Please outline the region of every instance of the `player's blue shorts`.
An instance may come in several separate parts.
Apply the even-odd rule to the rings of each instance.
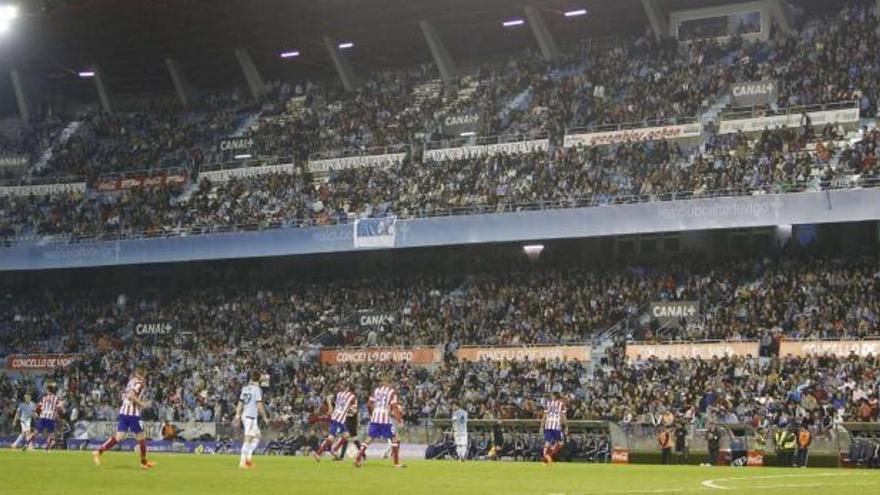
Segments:
[[[348,433],[348,429],[346,425],[335,420],[331,420],[329,427],[329,433],[334,436],[337,436],[343,434]]]
[[[43,418],[38,418],[36,425],[36,431],[40,433],[47,432],[51,433],[55,432],[56,424],[55,420]]]
[[[136,434],[143,432],[140,417],[131,415],[124,415],[120,414],[118,417],[118,421],[117,432],[130,432]]]
[[[393,425],[389,424],[383,424],[370,422],[368,432],[368,437],[373,438],[390,439],[394,437],[395,433]]]
[[[544,429],[544,442],[548,443],[562,442],[562,434],[561,430],[556,430]]]

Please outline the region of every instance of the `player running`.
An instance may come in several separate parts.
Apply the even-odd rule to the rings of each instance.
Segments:
[[[30,445],[34,435],[32,428],[32,419],[36,410],[36,404],[33,402],[30,394],[26,393],[22,402],[18,405],[13,422],[19,421],[21,432],[11,446],[12,450],[18,448],[20,442],[23,440],[25,445]]]
[[[122,403],[118,416],[117,433],[110,438],[97,450],[93,452],[93,462],[100,467],[103,453],[118,444],[128,432],[135,434],[140,455],[140,464],[143,469],[152,469],[156,464],[146,458],[147,450],[145,436],[141,423],[142,410],[150,407],[150,401],[143,398],[146,380],[146,370],[141,366],[137,366],[130,378],[122,395]]]
[[[348,418],[356,414],[358,405],[357,399],[349,385],[342,385],[334,398],[330,397],[327,398],[328,405],[332,407],[331,417],[328,434],[317,450],[313,454],[314,460],[319,461],[324,452],[329,449],[334,458],[338,458],[337,452],[342,452],[350,437],[350,432],[346,423]]]
[[[555,457],[561,449],[564,444],[563,437],[563,432],[567,429],[566,406],[559,393],[554,392],[550,401],[546,405],[542,417],[542,424],[544,436],[543,463],[548,466],[553,463]]]
[[[399,452],[400,442],[392,422],[392,417],[402,426],[402,412],[399,405],[397,392],[391,385],[391,378],[386,376],[381,380],[381,385],[374,390],[372,395],[368,400],[368,406],[371,411],[371,420],[368,431],[368,439],[362,443],[354,463],[355,467],[361,467],[368,447],[375,438],[390,440],[391,446],[391,453],[395,468],[402,468],[406,466],[399,462]]]
[[[262,392],[260,386],[261,373],[255,370],[250,376],[251,382],[243,387],[236,408],[234,423],[242,422],[244,437],[241,449],[239,468],[250,469],[254,468],[252,456],[258,445],[261,437],[261,432],[258,421],[258,414],[267,425],[268,419],[262,399]]]
[[[32,434],[28,443],[29,448],[33,448],[33,442],[37,436],[45,434],[47,438],[45,449],[48,453],[54,445],[55,439],[56,422],[63,409],[62,402],[56,395],[56,387],[53,383],[46,386],[46,392],[42,397],[36,409],[38,416],[36,427],[36,434]]]
[[[452,425],[453,434],[457,455],[460,462],[466,461],[468,450],[468,433],[467,429],[468,415],[467,411],[454,402],[453,404]]]

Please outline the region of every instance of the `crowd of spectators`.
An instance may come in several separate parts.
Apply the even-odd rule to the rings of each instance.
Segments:
[[[586,383],[585,417],[613,419],[625,423],[648,424],[668,426],[683,419],[703,427],[709,422],[747,424],[760,428],[806,424],[820,430],[827,430],[843,421],[875,422],[880,420],[880,380],[876,371],[878,356],[860,357],[853,355],[847,358],[811,356],[806,357],[784,356],[763,359],[756,356],[702,359],[637,360],[598,370],[593,378]]]
[[[516,153],[433,160],[406,159],[384,167],[347,169],[316,176],[300,170],[239,178],[213,183],[203,179],[193,191],[186,184],[137,188],[119,192],[58,193],[44,196],[0,196],[0,235],[7,238],[37,236],[103,237],[121,234],[174,235],[182,232],[320,225],[350,222],[357,218],[393,215],[403,218],[448,214],[457,209],[486,212],[508,211],[550,203],[571,207],[677,198],[699,197],[717,191],[740,194],[813,190],[833,186],[848,178],[871,179],[879,175],[875,154],[879,131],[865,129],[856,143],[847,142],[833,125],[817,130],[810,128],[769,130],[752,137],[744,134],[712,135],[701,148],[689,148],[673,141],[654,141],[603,146],[577,147],[548,151],[537,149]]]
[[[801,420],[806,413],[817,425],[844,418],[876,418],[877,380],[871,358],[839,360],[768,355],[712,361],[624,361],[615,346],[592,377],[586,363],[553,361],[536,363],[458,362],[454,351],[463,344],[512,345],[590,342],[597,332],[617,326],[640,340],[662,338],[750,340],[796,338],[850,339],[878,334],[880,266],[875,256],[864,258],[766,259],[716,264],[701,270],[698,264],[665,264],[663,269],[631,266],[605,271],[532,267],[460,277],[422,276],[330,282],[299,282],[279,287],[203,287],[114,295],[107,291],[8,295],[1,304],[0,354],[61,352],[82,356],[69,370],[36,380],[58,380],[81,417],[113,419],[120,390],[133,363],[146,363],[151,371],[151,393],[158,406],[149,415],[160,420],[228,420],[249,368],[265,369],[270,376],[270,404],[283,424],[306,424],[321,414],[321,403],[341,379],[354,381],[363,394],[381,376],[390,372],[400,386],[409,419],[447,415],[451,397],[463,401],[476,418],[533,418],[547,394],[557,391],[569,395],[571,418],[611,418],[631,422],[652,422],[670,410],[678,417],[748,421],[757,415],[775,423],[780,417]],[[445,359],[435,367],[382,364],[327,365],[317,361],[321,347],[440,345]],[[692,300],[700,302],[699,315],[664,328],[642,314],[646,303],[658,300]],[[5,409],[24,388],[36,390],[43,384],[2,376],[0,384]],[[143,336],[137,332],[138,324],[170,324],[168,336]],[[377,324],[363,324],[359,314],[391,315]]]
[[[57,143],[47,166],[36,172],[45,175],[81,175],[93,178],[100,174],[168,167],[198,167],[233,159],[235,153],[218,151],[218,141],[233,134],[253,138],[254,144],[247,154],[304,161],[318,152],[366,152],[377,147],[413,144],[419,140],[444,138],[442,121],[446,116],[477,115],[476,135],[546,132],[558,138],[566,128],[628,123],[654,123],[694,118],[726,91],[731,82],[771,80],[778,84],[778,97],[769,110],[793,106],[856,100],[865,116],[876,115],[878,94],[878,25],[874,1],[851,0],[835,16],[810,19],[790,33],[774,27],[768,41],[746,40],[739,36],[693,40],[687,43],[644,36],[621,42],[609,50],[586,50],[584,45],[573,46],[557,61],[545,62],[533,50],[463,71],[462,80],[476,83],[466,97],[458,98],[459,87],[439,88],[434,94],[422,95],[416,89],[438,78],[432,63],[411,68],[378,70],[367,75],[354,91],[346,91],[336,82],[271,83],[263,100],[254,102],[239,91],[213,96],[193,110],[184,110],[175,102],[159,101],[130,105],[111,115],[94,112],[76,118],[82,125],[67,140]],[[34,129],[11,148],[43,146],[53,134]]]
[[[63,125],[63,120],[54,117],[50,117],[40,122],[17,124],[0,130],[0,159],[8,160],[12,159],[22,161],[23,165],[5,163],[0,166],[0,180],[13,179],[21,176],[32,165],[38,161],[42,153],[49,147],[60,131]]]
[[[118,173],[175,167],[197,167],[204,163],[207,154],[216,147],[218,137],[224,137],[233,132],[246,117],[256,111],[255,104],[236,94],[209,97],[197,111],[186,111],[177,101],[159,100],[135,104],[126,109],[110,114],[99,111],[93,111],[78,117],[79,127],[67,140],[55,146],[48,166],[37,172],[48,175],[71,175],[82,176],[92,180],[103,174]]]

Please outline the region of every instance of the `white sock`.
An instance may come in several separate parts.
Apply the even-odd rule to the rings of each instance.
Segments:
[[[248,461],[252,460],[252,456],[257,446],[259,441],[257,438],[254,438],[250,440],[247,451],[247,459]]]
[[[25,436],[25,433],[20,433],[19,435],[13,443],[12,446],[12,448],[16,448],[21,440],[23,440]]]
[[[240,460],[240,465],[243,465],[246,461],[248,457],[247,454],[247,447],[249,443],[249,439],[245,438],[243,442],[241,447]]]

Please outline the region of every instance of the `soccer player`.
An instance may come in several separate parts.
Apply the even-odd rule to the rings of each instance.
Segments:
[[[30,394],[26,393],[22,402],[18,405],[13,422],[18,421],[20,424],[21,432],[11,446],[12,449],[18,448],[19,443],[23,440],[25,445],[30,445],[32,439],[34,435],[31,425],[36,406],[32,399]]]
[[[345,385],[341,385],[340,389],[334,397],[327,397],[328,405],[332,408],[331,419],[328,434],[323,442],[313,454],[316,461],[319,461],[324,452],[329,449],[332,455],[336,458],[338,453],[346,445],[350,436],[349,430],[346,424],[347,419],[357,413],[357,399],[350,386]]]
[[[110,438],[97,450],[93,452],[93,462],[100,467],[103,453],[118,444],[129,432],[135,435],[140,455],[140,464],[143,469],[151,469],[155,466],[154,462],[148,460],[146,456],[147,450],[145,436],[141,423],[141,416],[142,410],[150,407],[150,401],[143,397],[146,381],[146,370],[141,366],[137,366],[130,378],[122,395],[122,403],[118,415],[118,421],[116,434]]]
[[[36,409],[38,416],[36,428],[36,434],[31,435],[28,448],[32,448],[33,442],[38,435],[44,434],[47,436],[46,451],[50,451],[54,444],[55,439],[56,421],[59,415],[63,410],[62,404],[59,398],[55,395],[56,391],[56,386],[50,383],[46,387],[46,392],[42,397]]]
[[[542,417],[542,422],[544,437],[543,459],[544,465],[550,465],[554,461],[554,457],[561,449],[564,444],[563,437],[563,431],[567,429],[566,406],[559,393],[554,391],[551,400],[546,403]]]
[[[268,419],[262,399],[262,392],[260,386],[261,375],[260,371],[253,371],[250,376],[251,382],[243,387],[236,409],[234,424],[242,422],[244,437],[241,449],[239,468],[253,469],[254,465],[252,456],[259,443],[261,436],[257,414],[263,419],[264,423],[268,424]]]
[[[354,464],[357,467],[361,467],[368,447],[374,439],[380,439],[391,440],[391,453],[395,468],[402,468],[406,466],[399,462],[399,452],[400,442],[392,422],[392,416],[398,424],[402,424],[402,412],[399,405],[397,392],[391,385],[391,378],[387,376],[382,379],[380,386],[375,389],[368,401],[368,406],[371,411],[371,420],[368,431],[368,439],[362,442]]]
[[[467,430],[468,414],[459,404],[453,403],[452,423],[453,435],[457,454],[460,462],[464,462],[467,458],[468,446],[468,434]]]

